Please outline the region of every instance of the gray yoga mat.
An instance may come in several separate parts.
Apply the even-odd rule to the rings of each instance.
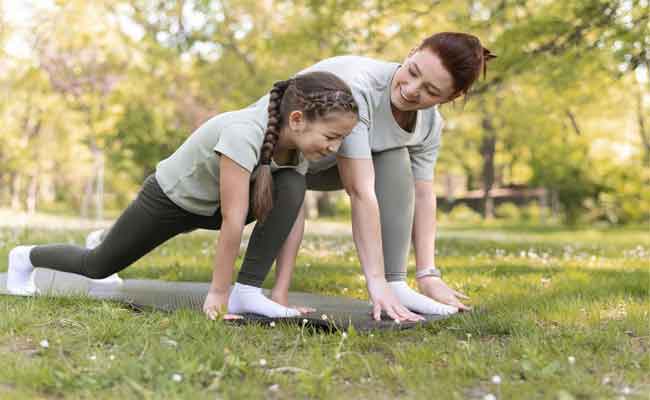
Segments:
[[[121,285],[91,285],[91,281],[83,276],[50,270],[37,268],[34,275],[36,285],[41,295],[54,297],[76,295],[87,296],[94,299],[121,302],[139,309],[155,309],[165,311],[171,311],[179,309],[189,309],[201,311],[204,298],[208,290],[209,284],[200,282],[173,282],[154,280],[126,279]],[[417,323],[405,322],[398,324],[389,319],[374,321],[370,314],[371,308],[367,302],[355,299],[298,292],[290,292],[289,297],[290,304],[314,307],[316,312],[294,318],[281,318],[275,319],[253,314],[245,314],[243,320],[236,320],[236,323],[260,323],[283,322],[308,325],[329,330],[347,330],[350,325],[360,332],[377,329],[406,329],[444,318],[440,316],[432,315],[425,316],[426,321]],[[9,295],[6,289],[6,273],[0,273],[0,295]]]

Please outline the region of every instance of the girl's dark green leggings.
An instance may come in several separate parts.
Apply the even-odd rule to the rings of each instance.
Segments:
[[[64,244],[43,245],[34,247],[29,255],[34,266],[78,274],[95,279],[105,278],[124,269],[166,241],[181,233],[189,232],[199,228],[219,231],[222,222],[221,209],[211,216],[197,215],[180,208],[167,197],[158,184],[154,175],[150,175],[145,181],[137,197],[116,221],[99,246],[91,250],[76,245]],[[274,173],[274,207],[263,224],[257,223],[253,231],[253,237],[264,237],[263,241],[252,240],[247,249],[243,266],[247,271],[251,270],[256,281],[263,281],[292,227],[303,202],[305,189],[305,177],[294,171],[285,169]],[[249,212],[246,223],[251,223],[254,219]]]

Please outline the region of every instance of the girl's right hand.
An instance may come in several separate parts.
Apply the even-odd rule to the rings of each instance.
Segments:
[[[206,296],[203,307],[203,311],[209,319],[214,320],[220,319],[227,320],[239,319],[243,318],[242,316],[233,314],[228,314],[227,311],[229,295],[228,291],[224,292],[220,292],[210,289]]]
[[[417,321],[424,320],[423,317],[412,312],[402,305],[395,295],[385,279],[378,278],[366,281],[369,293],[373,306],[373,318],[378,321],[381,319],[381,310],[385,311],[389,317],[396,321]]]

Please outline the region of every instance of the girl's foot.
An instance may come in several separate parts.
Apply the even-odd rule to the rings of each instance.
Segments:
[[[295,317],[300,315],[300,311],[279,304],[269,299],[262,293],[262,289],[258,287],[236,283],[230,294],[228,305],[228,313],[233,314],[237,314],[252,313],[261,315],[272,318]]]
[[[85,247],[89,249],[93,249],[99,246],[103,240],[105,230],[101,229],[91,232],[86,238]],[[123,283],[123,280],[115,273],[103,279],[91,279],[92,285],[97,284],[101,286],[106,285],[119,285]]]
[[[458,312],[458,308],[440,303],[411,289],[405,281],[396,281],[388,283],[403,306],[414,312],[422,314],[444,315],[443,316],[454,314]]]
[[[29,257],[31,250],[34,246],[18,246],[10,251],[8,265],[7,290],[14,295],[29,296],[36,294],[37,290],[33,278],[33,272],[34,268]]]

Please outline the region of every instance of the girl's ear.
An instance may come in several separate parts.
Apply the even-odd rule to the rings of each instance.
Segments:
[[[303,112],[299,110],[293,110],[289,115],[288,121],[290,129],[294,131],[303,131],[306,124],[305,117]]]

